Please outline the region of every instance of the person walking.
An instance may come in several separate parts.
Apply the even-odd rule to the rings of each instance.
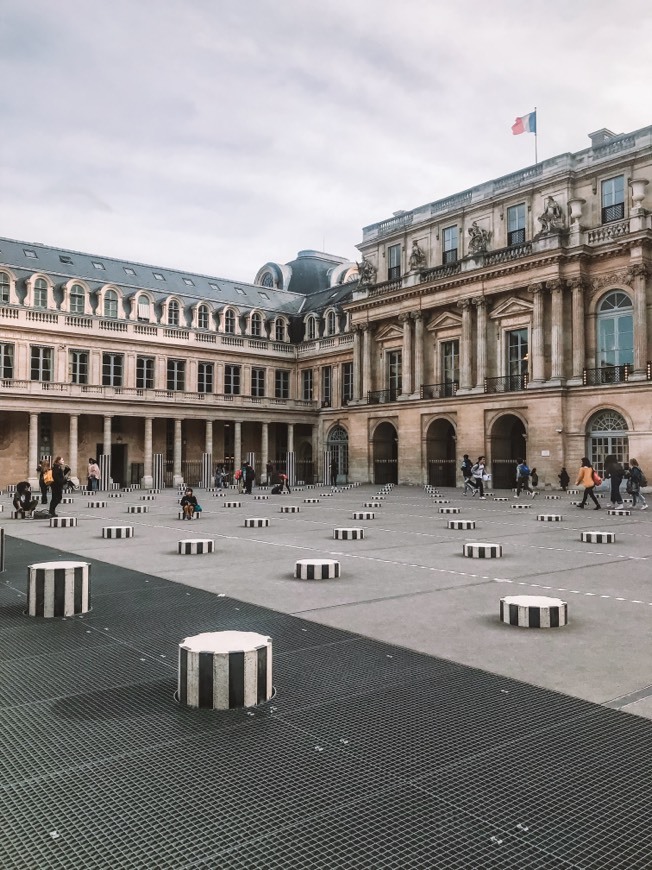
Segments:
[[[471,471],[473,480],[473,484],[480,495],[480,500],[486,500],[483,483],[485,472],[485,457],[481,455],[478,457],[478,461],[472,466]]]
[[[647,485],[647,480],[641,469],[637,460],[633,457],[629,463],[630,467],[629,474],[629,478],[633,507],[634,509],[639,499],[641,503],[640,510],[648,510],[647,502],[641,491],[642,487]]]
[[[463,496],[466,496],[469,491],[473,497],[477,494],[477,489],[474,484],[472,470],[473,464],[468,454],[464,454],[462,462],[460,466],[463,478]]]
[[[620,509],[624,506],[620,491],[620,487],[624,477],[624,470],[622,466],[615,455],[611,454],[605,457],[605,479],[610,480],[610,507]]]
[[[601,508],[594,493],[594,489],[596,485],[596,478],[601,481],[594,470],[589,459],[585,456],[581,461],[581,466],[577,475],[576,485],[582,485],[585,487],[582,501],[577,507],[583,509],[585,506],[589,495],[595,504],[594,510],[600,510]]]
[[[66,475],[70,470],[65,466],[63,457],[57,456],[52,468],[53,480],[51,487],[52,498],[51,499],[49,511],[50,516],[57,516],[56,510],[61,502],[63,495],[63,491],[66,480]]]
[[[516,472],[516,492],[515,497],[519,499],[521,491],[525,490],[533,499],[536,493],[529,487],[529,482],[531,471],[524,459],[518,459],[517,462],[518,462]]]
[[[561,489],[566,493],[568,486],[570,482],[570,478],[567,471],[565,467],[562,467],[558,477]]]
[[[87,477],[88,479],[88,490],[94,492],[98,491],[101,473],[99,467],[95,458],[89,458],[88,463]]]

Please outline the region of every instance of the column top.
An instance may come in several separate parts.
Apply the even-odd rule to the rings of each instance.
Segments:
[[[256,649],[271,643],[271,637],[254,632],[232,631],[224,631],[222,632],[205,632],[185,639],[178,645],[191,652],[207,652],[220,653],[239,652]]]

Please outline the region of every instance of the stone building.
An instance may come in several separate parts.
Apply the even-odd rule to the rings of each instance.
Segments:
[[[462,454],[486,455],[495,487],[511,487],[517,458],[524,457],[538,470],[541,483],[554,485],[563,464],[572,476],[583,454],[591,457],[599,470],[607,453],[652,462],[651,282],[652,256],[652,126],[624,135],[598,130],[585,151],[565,154],[369,226],[363,229],[360,264],[313,251],[303,251],[289,264],[266,263],[248,284],[9,240],[0,240],[0,485],[32,476],[39,456],[63,454],[76,475],[83,479],[88,456],[110,456],[113,481],[151,483],[158,471],[165,483],[204,481],[207,467],[224,462],[228,470],[250,456],[262,478],[269,463],[280,469],[289,463],[298,479],[455,484]]]

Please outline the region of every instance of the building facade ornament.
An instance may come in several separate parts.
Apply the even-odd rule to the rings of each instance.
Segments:
[[[419,245],[418,240],[413,240],[412,245],[412,249],[409,258],[409,271],[421,271],[427,269],[427,262],[425,253]]]
[[[491,232],[479,226],[477,221],[474,221],[468,231],[470,239],[469,246],[469,253],[474,254],[485,253],[488,249],[489,242],[491,238]]]
[[[360,278],[359,279],[361,285],[369,285],[375,283],[377,271],[373,264],[370,261],[363,257],[362,261],[357,264]]]
[[[642,278],[644,279],[648,277],[650,273],[650,269],[644,263],[637,263],[631,265],[628,269],[625,278],[627,284],[631,284],[635,278]]]
[[[630,276],[628,271],[620,271],[622,272],[611,273],[594,278],[591,283],[591,291],[594,293],[598,292],[606,287],[613,286],[628,286]]]
[[[566,227],[562,208],[551,195],[546,200],[546,204],[543,213],[537,219],[541,226],[539,236],[563,233]]]

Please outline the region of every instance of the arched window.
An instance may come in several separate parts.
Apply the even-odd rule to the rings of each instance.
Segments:
[[[168,318],[167,318],[169,326],[179,326],[179,322],[180,312],[179,303],[175,300],[170,300],[168,307]]]
[[[71,314],[81,315],[85,313],[85,290],[80,284],[73,284],[70,289],[69,302],[69,310]]]
[[[334,312],[330,311],[327,315],[326,324],[326,335],[331,336],[336,333],[336,317]]]
[[[587,441],[587,453],[594,467],[601,476],[604,472],[604,458],[609,455],[615,455],[619,462],[624,462],[629,460],[628,433],[627,423],[620,413],[613,410],[603,410],[594,415],[588,424]]]
[[[261,279],[261,286],[268,288],[274,288],[274,280],[273,276],[271,272],[267,271],[263,275]]]
[[[118,319],[118,294],[116,290],[108,289],[104,295],[104,317],[115,319]]]
[[[338,481],[340,475],[348,475],[348,435],[346,431],[342,426],[337,425],[330,430],[327,439],[327,446],[330,478],[332,485]]]
[[[197,314],[197,327],[200,329],[209,329],[209,310],[207,305],[202,304],[198,307]]]
[[[8,274],[4,272],[0,272],[0,303],[8,303],[10,300],[10,279]]]
[[[234,313],[230,308],[225,312],[224,319],[224,329],[225,333],[235,334],[236,319]]]
[[[260,314],[256,312],[254,312],[251,317],[251,335],[259,337],[262,335],[262,318]]]
[[[44,278],[37,278],[34,284],[33,307],[44,309],[48,307],[48,285]]]
[[[285,341],[286,332],[284,319],[278,317],[275,322],[275,341],[281,342]]]
[[[597,362],[598,367],[602,368],[629,365],[633,364],[633,312],[632,303],[627,294],[621,291],[615,291],[608,294],[602,301],[598,309]]]
[[[316,337],[316,321],[314,317],[309,317],[307,323],[307,340],[314,340]]]
[[[139,321],[150,322],[150,300],[146,295],[142,294],[138,297],[137,310],[137,317]]]

